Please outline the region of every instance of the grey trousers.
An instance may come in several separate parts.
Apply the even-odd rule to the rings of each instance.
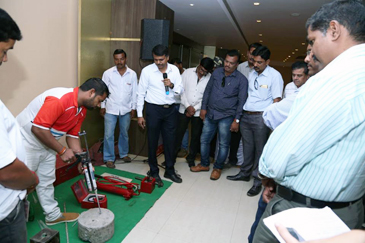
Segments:
[[[250,176],[251,174],[254,178],[254,185],[257,186],[261,185],[261,181],[258,177],[258,164],[264,147],[269,137],[270,133],[270,129],[265,125],[263,121],[262,114],[248,114],[244,112],[240,124],[240,129],[242,137],[244,159],[243,163],[240,168],[241,173],[245,176]]]
[[[253,243],[266,243],[279,242],[276,238],[266,226],[263,222],[263,219],[270,216],[285,210],[298,207],[306,207],[306,205],[290,201],[288,201],[277,195],[275,195],[273,199],[269,202],[256,230],[253,241]],[[347,207],[342,208],[338,209],[333,209],[334,213],[351,229],[361,229],[361,226],[364,220],[364,209],[362,200],[358,200],[357,202]]]

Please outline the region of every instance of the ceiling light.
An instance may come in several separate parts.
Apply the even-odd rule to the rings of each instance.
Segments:
[[[295,52],[292,52],[292,54],[295,54]]]
[[[300,13],[291,13],[291,16],[296,17],[300,16]]]
[[[190,4],[190,6],[194,6],[194,4]]]
[[[303,47],[305,44],[306,43],[302,43]]]
[[[290,58],[292,56],[289,55],[288,57]]]
[[[222,47],[219,48],[222,49]]]
[[[261,20],[256,20],[257,23],[261,23]]]
[[[258,2],[254,2],[255,7],[256,6],[259,6],[261,4]]]
[[[263,36],[263,34],[259,34],[259,36]]]
[[[262,43],[264,41],[261,40],[258,42]]]
[[[298,51],[298,49],[295,49],[295,51]]]

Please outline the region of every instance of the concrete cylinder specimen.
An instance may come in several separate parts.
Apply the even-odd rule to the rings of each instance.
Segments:
[[[111,211],[107,209],[101,208],[101,215],[99,212],[99,208],[93,208],[86,211],[81,214],[78,219],[78,235],[80,239],[84,241],[88,241],[92,243],[100,243],[105,242],[110,239],[111,239],[114,233],[114,215]]]

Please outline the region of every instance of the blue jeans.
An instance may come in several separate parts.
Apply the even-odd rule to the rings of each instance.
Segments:
[[[26,222],[25,215],[24,202],[23,201],[19,201],[17,205],[13,210],[7,217],[0,221],[0,241],[3,243],[26,243],[27,241],[27,237]]]
[[[248,242],[251,243],[253,242],[253,238],[257,227],[263,214],[265,211],[267,205],[268,204],[263,201],[262,193],[261,195],[258,204],[257,212],[256,213],[255,220],[252,226],[251,227],[250,235],[248,237]]]
[[[214,165],[214,169],[222,169],[224,165],[224,162],[227,157],[229,149],[230,144],[231,134],[230,128],[233,121],[233,117],[232,116],[224,118],[217,120],[213,120],[205,117],[201,139],[201,164],[204,166],[210,166],[209,157],[210,147],[210,143],[213,138],[218,128],[219,138],[220,136],[219,143],[219,150],[216,162]]]
[[[103,157],[103,161],[115,161],[114,140],[114,134],[116,123],[119,117],[119,130],[118,147],[120,158],[127,156],[129,151],[129,143],[128,132],[130,124],[130,113],[123,115],[114,115],[106,113],[104,117],[104,134]]]

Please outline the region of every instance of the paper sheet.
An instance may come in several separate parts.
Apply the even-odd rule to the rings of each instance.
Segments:
[[[279,223],[283,225],[288,228],[293,228],[303,239],[307,241],[312,240],[322,239],[331,237],[350,231],[350,230],[344,222],[328,207],[320,209],[312,208],[297,208],[289,209],[266,218],[263,220],[265,224],[271,231],[276,237],[279,241],[285,243],[285,242],[280,236],[276,229],[275,224]]]

